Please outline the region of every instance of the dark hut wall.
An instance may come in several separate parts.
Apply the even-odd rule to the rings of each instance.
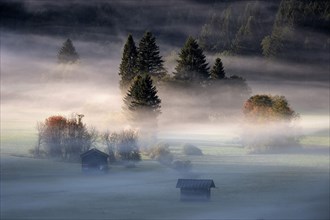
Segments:
[[[181,188],[180,193],[180,199],[183,200],[199,200],[204,199],[206,200],[210,199],[210,189],[196,188],[190,189],[192,188]]]
[[[107,165],[107,158],[101,155],[93,154],[91,154],[82,158],[82,163],[83,167],[93,168],[96,169],[103,165]]]

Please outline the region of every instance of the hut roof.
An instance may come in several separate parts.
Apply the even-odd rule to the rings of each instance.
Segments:
[[[92,154],[98,154],[105,157],[109,157],[109,155],[95,148],[93,148],[85,152],[80,155],[81,158],[88,156]]]
[[[178,179],[178,181],[176,187],[177,188],[196,188],[215,188],[215,185],[212,179]]]

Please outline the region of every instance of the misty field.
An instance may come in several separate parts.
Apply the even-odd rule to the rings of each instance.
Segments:
[[[185,156],[180,153],[180,148],[174,145],[169,148],[177,157],[191,160],[193,165],[191,172],[187,173],[181,173],[161,165],[157,162],[147,158],[139,163],[136,168],[125,168],[121,166],[112,166],[108,174],[104,175],[82,175],[80,163],[67,163],[47,160],[13,156],[6,154],[1,154],[1,219],[329,219],[329,153],[328,148],[313,153],[309,151],[292,154],[264,155],[247,155],[244,149],[237,146],[201,146],[204,156]],[[179,189],[175,188],[177,178],[213,178],[216,188],[212,189],[211,202],[179,202]]]
[[[330,114],[330,53],[330,1],[323,0],[233,1],[172,0],[146,1],[122,0],[104,1],[0,0],[0,103],[0,219],[44,220],[51,219],[137,219],[192,220],[230,219],[263,220],[268,219],[323,220],[330,219]],[[212,188],[210,202],[182,202],[176,185],[178,178],[213,179],[216,187]],[[101,163],[84,163],[84,167],[105,168],[108,157],[110,169],[105,175],[83,174],[78,159],[93,147],[104,152]],[[196,152],[203,155],[192,156]]]

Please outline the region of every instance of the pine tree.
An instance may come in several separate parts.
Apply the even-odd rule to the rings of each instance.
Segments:
[[[189,81],[200,81],[205,80],[208,78],[209,74],[208,72],[209,68],[207,62],[206,64],[206,59],[202,49],[201,49],[196,41],[196,40],[191,37],[189,37],[186,42],[184,46],[179,54],[179,60],[177,60],[178,63],[175,69],[175,70],[174,74],[176,79],[179,79]]]
[[[223,64],[220,58],[217,58],[213,67],[211,71],[210,72],[210,78],[215,80],[218,79],[224,79],[225,77],[225,73],[224,69]]]
[[[160,105],[161,101],[157,94],[157,90],[152,81],[151,77],[147,73],[142,75],[138,75],[134,80],[127,94],[124,99],[125,109],[128,115],[130,120],[134,123],[139,126],[143,125],[152,126],[157,123],[156,119],[161,112],[160,110],[161,106]]]
[[[65,64],[70,64],[77,63],[79,60],[79,56],[74,47],[71,40],[69,39],[67,39],[63,44],[63,45],[59,51],[58,56],[57,54],[58,59],[58,63]]]
[[[121,77],[120,83],[120,87],[122,90],[126,90],[129,86],[132,80],[133,80],[137,73],[137,53],[138,55],[137,49],[135,45],[135,43],[131,34],[129,34],[126,42],[124,46],[124,50],[123,52],[122,59],[119,70],[119,74]]]
[[[144,36],[142,38],[139,43],[139,47],[137,65],[140,74],[146,73],[150,74],[154,79],[159,79],[165,76],[166,75],[166,71],[163,65],[164,62],[159,54],[159,47],[157,46],[155,37],[153,36],[151,32],[145,32]]]

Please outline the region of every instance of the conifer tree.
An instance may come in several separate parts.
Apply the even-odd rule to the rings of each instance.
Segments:
[[[189,37],[186,42],[184,46],[179,54],[179,60],[177,60],[178,63],[175,69],[175,70],[174,74],[176,79],[179,79],[187,81],[201,81],[206,80],[209,76],[208,70],[209,70],[208,64],[206,63],[206,59],[202,49],[199,46],[196,40],[191,37]]]
[[[224,69],[223,64],[220,58],[217,58],[213,67],[211,71],[210,72],[210,78],[215,80],[218,79],[224,79],[225,77],[225,73]]]
[[[122,59],[119,70],[119,74],[121,77],[120,83],[120,87],[122,90],[126,90],[129,86],[132,80],[133,80],[137,73],[137,49],[135,45],[135,43],[131,34],[129,34],[126,42],[124,46],[124,50],[123,52]]]
[[[63,44],[63,45],[60,49],[57,56],[58,60],[58,63],[65,64],[70,64],[77,63],[79,60],[79,56],[75,49],[71,40],[69,39],[67,39]]]
[[[143,74],[145,75],[140,75],[136,76],[127,94],[124,99],[124,104],[125,104],[124,108],[129,117],[132,122],[139,126],[143,125],[152,126],[156,125],[158,116],[161,112],[160,110],[161,106],[160,105],[161,101],[157,94],[157,90],[153,83],[151,77],[147,74]]]
[[[165,76],[166,75],[166,71],[163,65],[164,62],[159,54],[160,53],[159,48],[156,43],[156,39],[155,38],[152,34],[151,32],[145,32],[144,36],[142,38],[139,43],[138,54],[137,66],[139,71],[139,73],[147,73],[151,75],[153,79],[159,79]]]

